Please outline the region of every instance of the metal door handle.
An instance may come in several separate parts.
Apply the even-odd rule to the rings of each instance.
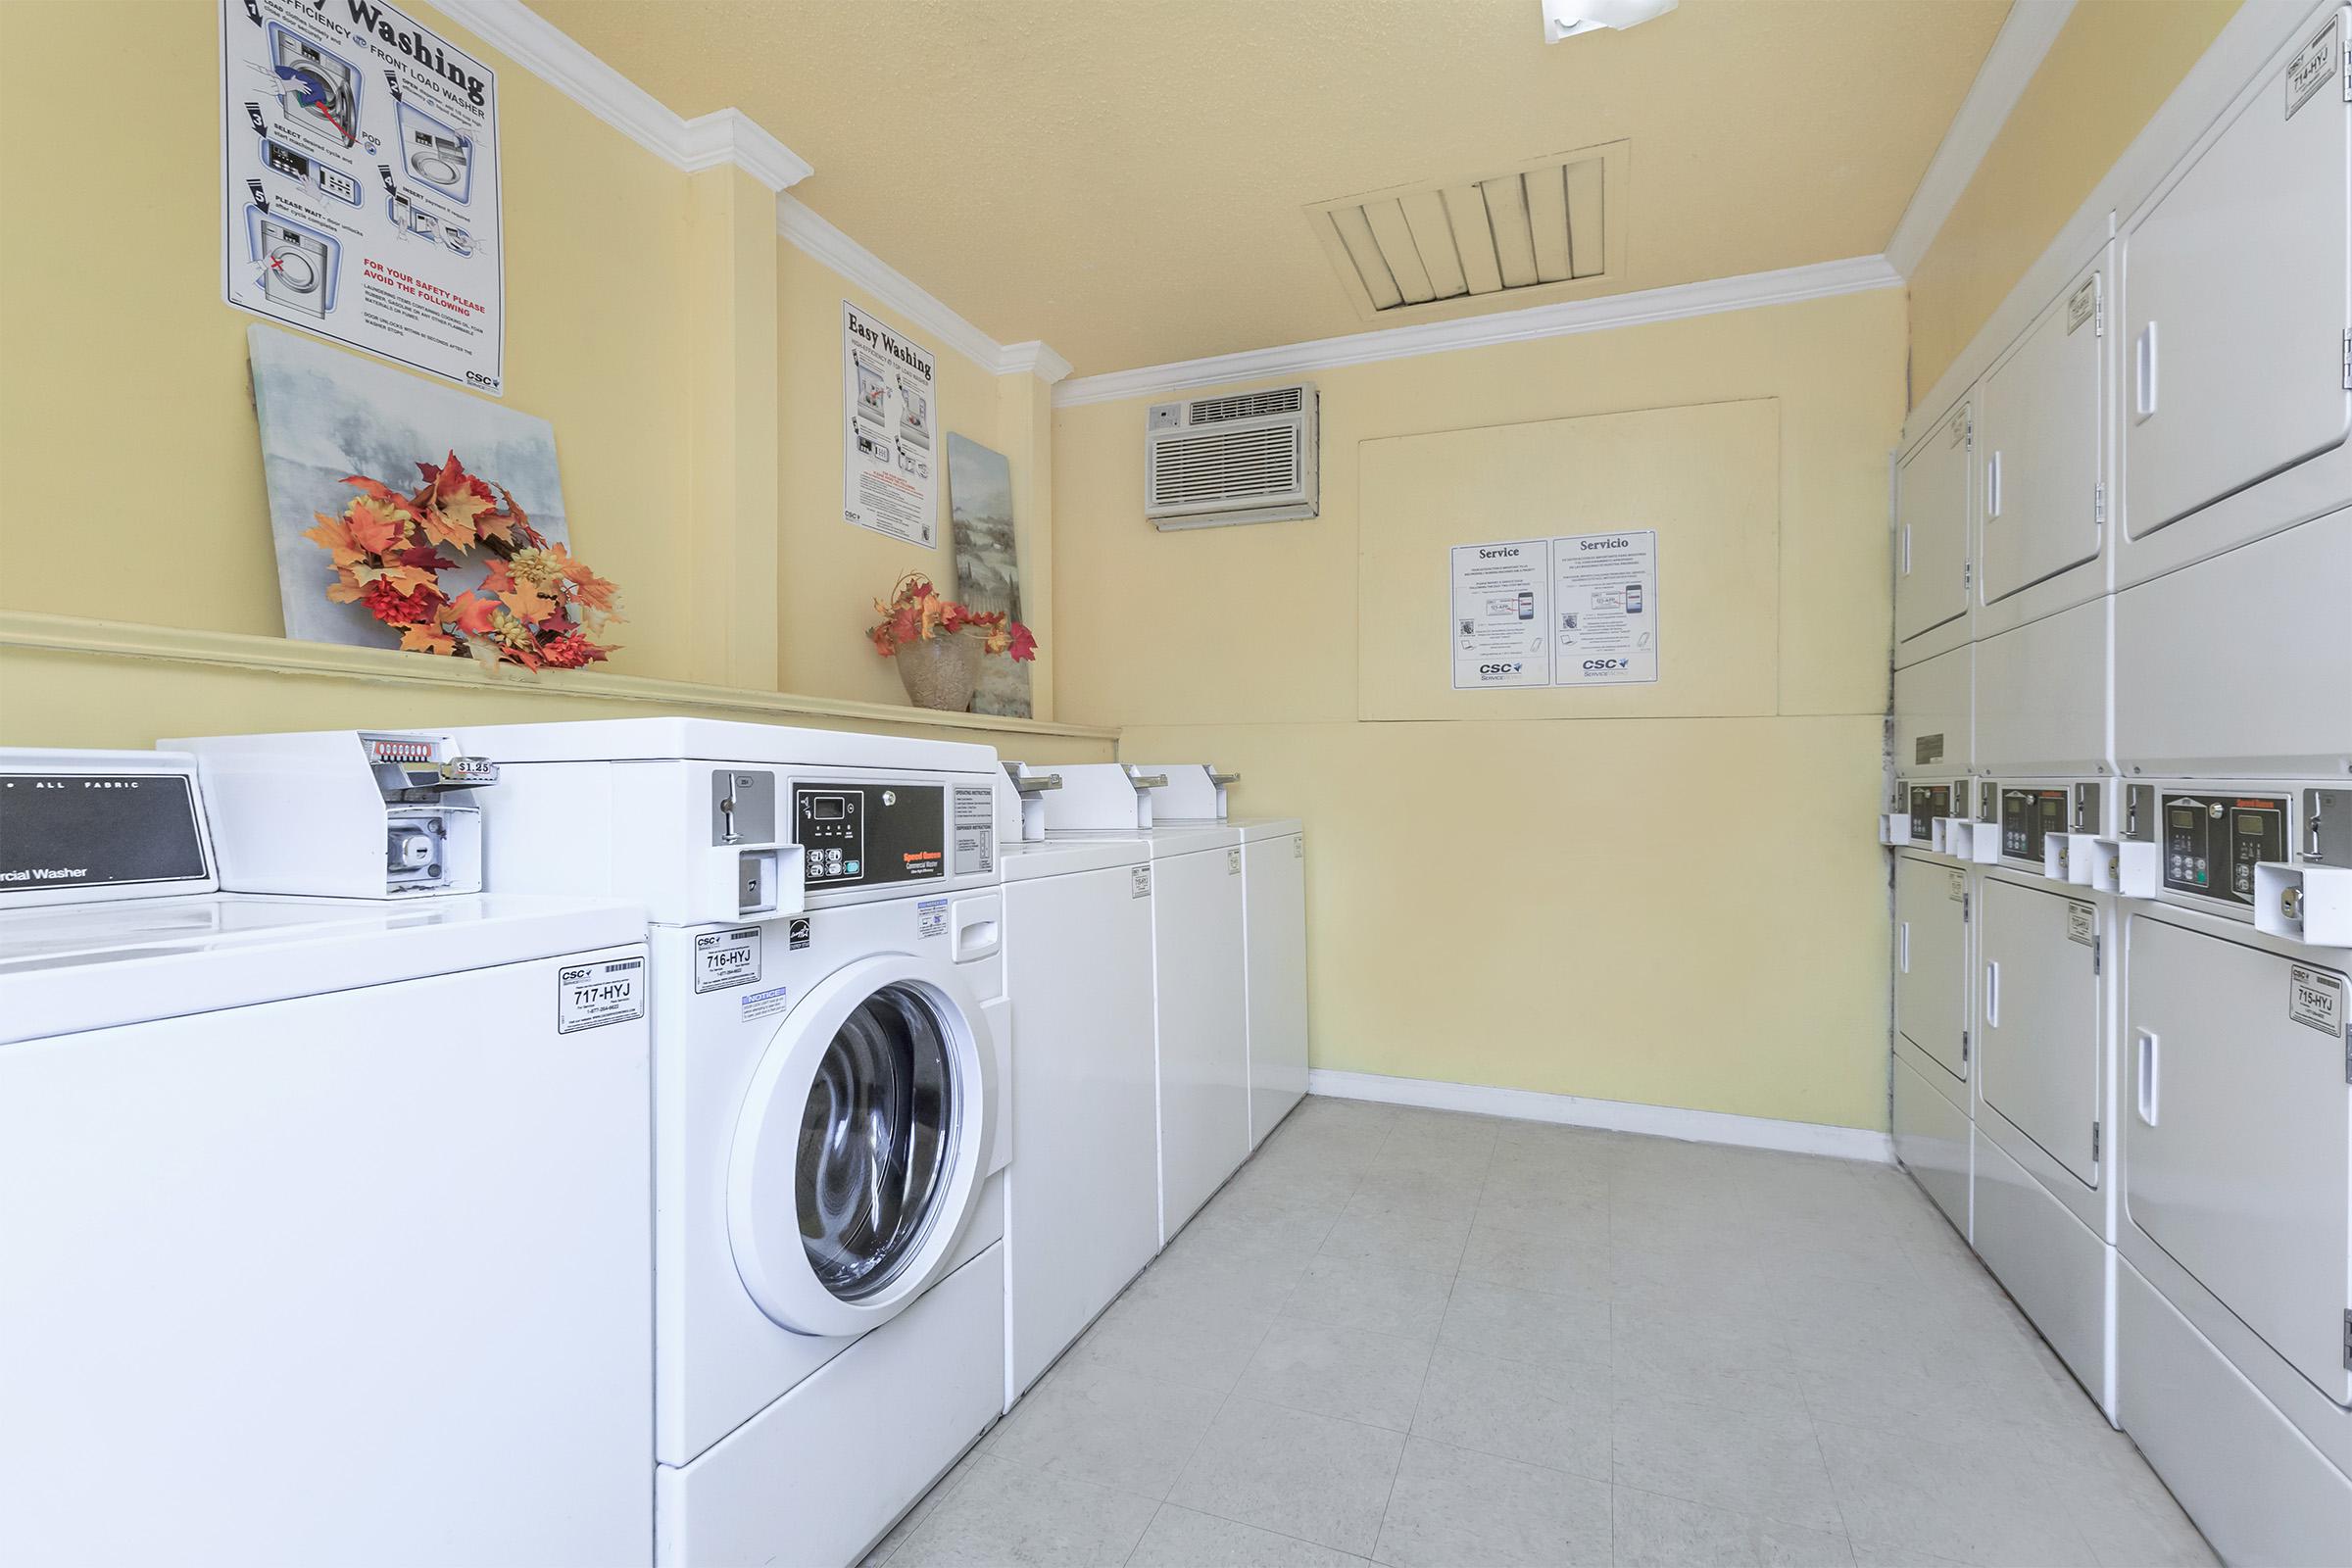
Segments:
[[[2158,360],[2157,323],[2152,318],[2143,328],[2135,341],[2135,419],[2143,420],[2156,413],[2158,405]]]
[[[1998,518],[2002,510],[2002,455],[1998,450],[1991,454],[1987,466],[1987,518]]]
[[[1986,966],[1986,998],[1985,1003],[1987,1028],[1998,1028],[1999,993],[1999,965],[1997,961],[1991,961]]]
[[[1911,925],[1908,921],[1899,923],[1899,970],[1906,975],[1910,972],[1910,939]]]
[[[2139,1119],[2150,1128],[2158,1125],[2160,1083],[2160,1040],[2154,1032],[2143,1029],[2136,1033],[2137,1060],[2135,1075],[2136,1108]]]
[[[1911,524],[1905,523],[1902,529],[1900,551],[1901,559],[1900,575],[1909,576],[1912,571],[1912,552],[1913,529]]]

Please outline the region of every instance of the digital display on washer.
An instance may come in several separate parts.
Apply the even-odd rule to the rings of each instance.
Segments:
[[[810,891],[941,879],[947,875],[944,789],[936,785],[858,782],[794,785],[792,794],[795,839],[805,850],[805,881]]]
[[[206,857],[187,778],[171,775],[0,774],[0,895],[56,888],[203,880],[207,875]]]
[[[2163,807],[2167,827],[2163,849],[2163,884],[2166,889],[2251,906],[2254,897],[2256,864],[2265,861],[2278,862],[2287,859],[2287,799],[2282,797],[2239,798],[2166,794]]]

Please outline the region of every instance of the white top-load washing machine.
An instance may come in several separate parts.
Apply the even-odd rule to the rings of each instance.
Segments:
[[[1007,1403],[1029,1388],[1159,1250],[1158,1162],[1152,961],[1152,848],[1139,837],[1046,836],[1043,796],[1061,787],[1056,771],[1005,763],[1000,782],[999,840],[1004,871],[1006,993],[1020,1027],[1020,1061],[1010,1095],[1021,1153],[1006,1173]]]
[[[1250,1152],[1250,1074],[1244,962],[1243,852],[1239,830],[1219,823],[1155,826],[1152,795],[1167,778],[1121,763],[1058,764],[1061,787],[1042,796],[1049,841],[1060,835],[1141,839],[1150,850],[1158,1121],[1160,1242],[1165,1245],[1242,1163]]]
[[[654,995],[656,1560],[664,1563],[854,1562],[1004,1409],[1003,1187],[1012,1125],[1004,1107],[1010,1051],[995,825],[996,756],[980,746],[700,720],[654,719],[468,729],[466,750],[499,760],[499,783],[479,791],[487,886],[612,894],[649,908]]]
[[[1135,764],[1143,774],[1167,778],[1152,795],[1155,824],[1166,826],[1212,822],[1234,827],[1242,839],[1245,917],[1245,983],[1249,1048],[1250,1147],[1254,1150],[1305,1095],[1308,1066],[1303,825],[1298,818],[1231,818],[1229,812],[1230,790],[1241,777],[1208,764]]]
[[[647,996],[642,916],[626,906],[571,900],[466,896],[417,905],[219,894],[194,761],[169,753],[0,752],[0,1559],[16,1563],[645,1563],[652,1549]]]

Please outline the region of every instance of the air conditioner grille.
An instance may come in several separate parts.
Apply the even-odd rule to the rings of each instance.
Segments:
[[[1301,482],[1301,432],[1296,425],[1207,432],[1198,436],[1162,437],[1152,448],[1151,497],[1158,505],[1187,505],[1286,495],[1297,491]]]
[[[1191,423],[1196,425],[1296,413],[1302,408],[1303,386],[1295,385],[1236,395],[1197,400],[1191,404]]]

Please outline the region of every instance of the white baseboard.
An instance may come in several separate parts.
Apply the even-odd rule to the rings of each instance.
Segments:
[[[1315,1068],[1308,1071],[1308,1094],[1449,1110],[1709,1143],[1885,1163],[1894,1161],[1890,1136],[1880,1131],[1594,1099],[1532,1091]]]

